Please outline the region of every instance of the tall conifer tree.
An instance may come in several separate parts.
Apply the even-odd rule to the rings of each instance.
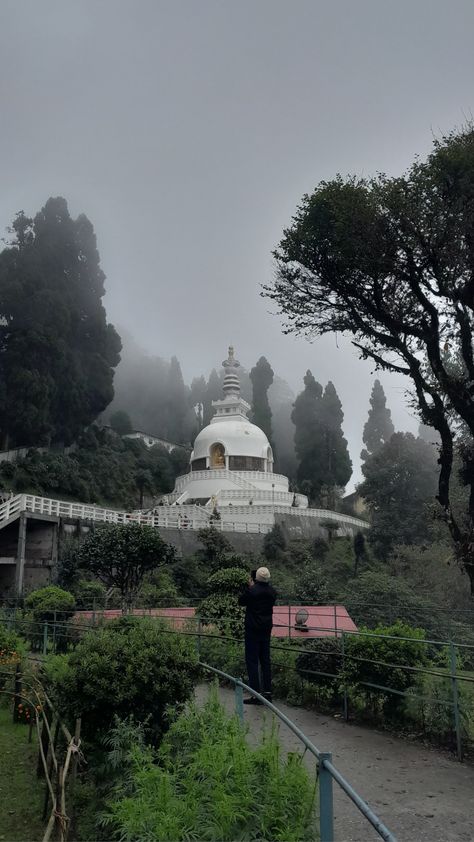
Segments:
[[[274,376],[273,370],[264,356],[262,356],[250,372],[250,379],[252,383],[252,422],[264,431],[268,439],[272,444],[272,413],[268,398],[268,391],[273,382]]]
[[[322,396],[320,408],[320,420],[323,430],[323,436],[324,446],[321,455],[321,468],[323,480],[331,498],[331,505],[334,505],[334,489],[338,487],[344,487],[350,479],[352,472],[352,464],[349,454],[347,441],[343,435],[342,424],[344,417],[341,403],[333,383],[329,381]]]
[[[383,387],[378,379],[374,381],[370,401],[370,407],[367,421],[364,427],[363,436],[363,441],[366,446],[361,453],[361,458],[365,461],[372,455],[378,452],[383,445],[389,441],[394,432],[394,427],[391,418],[391,413],[386,404],[386,399]]]
[[[12,226],[13,242],[0,253],[0,436],[4,446],[39,445],[52,441],[69,444],[103,411],[113,398],[113,371],[120,358],[121,341],[113,326],[107,323],[103,303],[105,276],[101,268],[93,226],[84,214],[72,220],[65,198],[50,198],[32,221],[20,212]]]
[[[392,423],[391,413],[386,404],[385,393],[380,380],[375,380],[370,397],[370,403],[369,416],[367,419],[362,437],[365,447],[360,456],[365,461],[382,447],[393,436],[395,429]]]
[[[321,429],[318,421],[320,405],[323,392],[322,387],[315,379],[309,369],[304,378],[305,389],[296,397],[291,418],[295,426],[295,449],[298,461],[297,474],[296,474],[300,489],[309,496],[311,501],[316,500],[320,491],[319,462],[318,452],[321,446]]]

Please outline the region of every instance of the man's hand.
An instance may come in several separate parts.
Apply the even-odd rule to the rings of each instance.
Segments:
[[[250,575],[248,582],[248,586],[251,587],[255,584],[255,583],[252,577]]]

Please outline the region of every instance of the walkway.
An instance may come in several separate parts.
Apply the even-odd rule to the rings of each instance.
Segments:
[[[474,842],[474,767],[464,765],[437,751],[379,732],[349,724],[337,719],[277,702],[277,706],[297,724],[319,749],[332,752],[334,764],[396,836],[399,842]],[[335,833],[337,842],[367,842],[379,838],[335,783]],[[251,733],[260,733],[264,719],[269,720],[269,714],[259,707],[245,708],[245,718]],[[281,724],[280,737],[284,749],[291,751],[299,748],[299,740]],[[234,695],[232,690],[221,688],[221,698],[229,712],[234,710]],[[207,691],[206,686],[199,686],[197,698],[203,698]],[[308,760],[314,769],[314,761]]]

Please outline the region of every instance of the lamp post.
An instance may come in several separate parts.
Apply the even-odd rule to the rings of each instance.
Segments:
[[[272,483],[272,506],[274,509],[274,491],[275,485],[276,484]]]

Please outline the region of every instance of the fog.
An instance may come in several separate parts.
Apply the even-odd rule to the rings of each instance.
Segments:
[[[434,136],[461,124],[471,116],[474,74],[474,6],[470,0],[419,0],[412,2],[285,0],[179,0],[78,0],[72,4],[58,0],[2,0],[0,30],[1,161],[0,230],[4,230],[19,209],[34,214],[50,195],[64,195],[74,216],[84,210],[94,225],[107,282],[106,305],[109,320],[129,331],[150,354],[179,356],[186,382],[220,364],[230,342],[247,369],[263,354],[297,392],[307,367],[323,385],[331,378],[344,404],[345,424],[357,481],[361,439],[373,377],[373,366],[360,360],[344,337],[328,336],[311,344],[302,338],[282,336],[280,321],[259,294],[260,284],[270,281],[273,271],[271,255],[303,194],[336,173],[403,172],[416,154],[426,155]],[[415,431],[418,423],[405,401],[405,385],[400,378],[381,375],[396,428]]]

